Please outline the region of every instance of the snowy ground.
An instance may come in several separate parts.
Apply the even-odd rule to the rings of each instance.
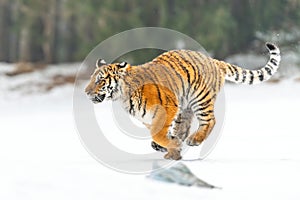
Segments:
[[[162,183],[147,179],[145,175],[133,175],[118,173],[103,166],[93,159],[86,151],[82,145],[76,132],[72,112],[72,98],[73,86],[67,85],[53,90],[48,93],[20,94],[16,91],[12,92],[8,89],[12,82],[21,79],[26,79],[27,75],[22,75],[18,78],[7,78],[0,74],[0,127],[0,199],[10,200],[15,199],[21,200],[87,199],[164,199],[172,197],[172,199],[267,199],[300,199],[299,181],[300,177],[300,130],[298,126],[300,109],[300,83],[292,80],[285,80],[277,84],[265,84],[254,86],[240,86],[227,84],[225,88],[226,96],[226,119],[222,136],[216,147],[207,159],[202,161],[184,162],[198,177],[223,189],[205,189],[193,187],[185,187],[172,184]]]

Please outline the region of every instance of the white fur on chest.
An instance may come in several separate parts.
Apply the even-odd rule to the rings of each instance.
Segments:
[[[147,110],[143,111],[145,110],[143,108],[139,109],[138,106],[139,105],[134,105],[131,112],[130,108],[130,104],[129,101],[125,101],[124,103],[123,101],[123,108],[133,117],[142,123],[147,126],[150,126],[152,124],[153,116],[153,112]]]

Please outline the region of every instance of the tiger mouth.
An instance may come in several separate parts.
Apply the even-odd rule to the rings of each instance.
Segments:
[[[100,95],[93,96],[95,97],[92,99],[93,104],[94,103],[100,103],[104,100],[106,95],[104,94]]]

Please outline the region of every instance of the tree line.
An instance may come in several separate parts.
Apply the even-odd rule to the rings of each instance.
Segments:
[[[149,26],[170,28],[181,32],[195,39],[218,58],[223,58],[230,54],[243,51],[256,39],[255,32],[260,32],[289,30],[300,25],[300,0],[190,0],[186,1],[178,0],[153,0],[149,1],[139,0],[49,0],[45,1],[39,0],[0,0],[0,61],[11,62],[23,61],[53,63],[81,61],[94,46],[110,36],[129,29],[138,27]]]

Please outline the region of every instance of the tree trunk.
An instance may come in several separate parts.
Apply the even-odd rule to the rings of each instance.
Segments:
[[[44,55],[45,57],[45,62],[50,63],[54,62],[54,45],[55,39],[56,19],[56,0],[51,0],[47,1],[46,5],[48,12],[44,14],[43,18],[43,22],[44,26],[43,29],[44,41],[42,46]]]
[[[31,45],[30,38],[30,34],[29,27],[27,26],[22,26],[20,34],[19,51],[19,60],[23,62],[26,62],[31,61],[31,52],[30,43]]]
[[[10,2],[9,2],[5,0],[1,0],[0,3],[0,60],[8,62],[9,60],[9,47],[8,43],[9,37],[9,17],[9,12],[8,10]]]
[[[10,26],[9,45],[9,62],[17,62],[18,60],[18,54],[19,36],[20,36],[19,31],[16,31],[15,28],[15,24],[17,24],[19,18],[19,14],[20,10],[19,10],[20,5],[19,1],[12,1],[12,3],[10,7],[11,19]]]

